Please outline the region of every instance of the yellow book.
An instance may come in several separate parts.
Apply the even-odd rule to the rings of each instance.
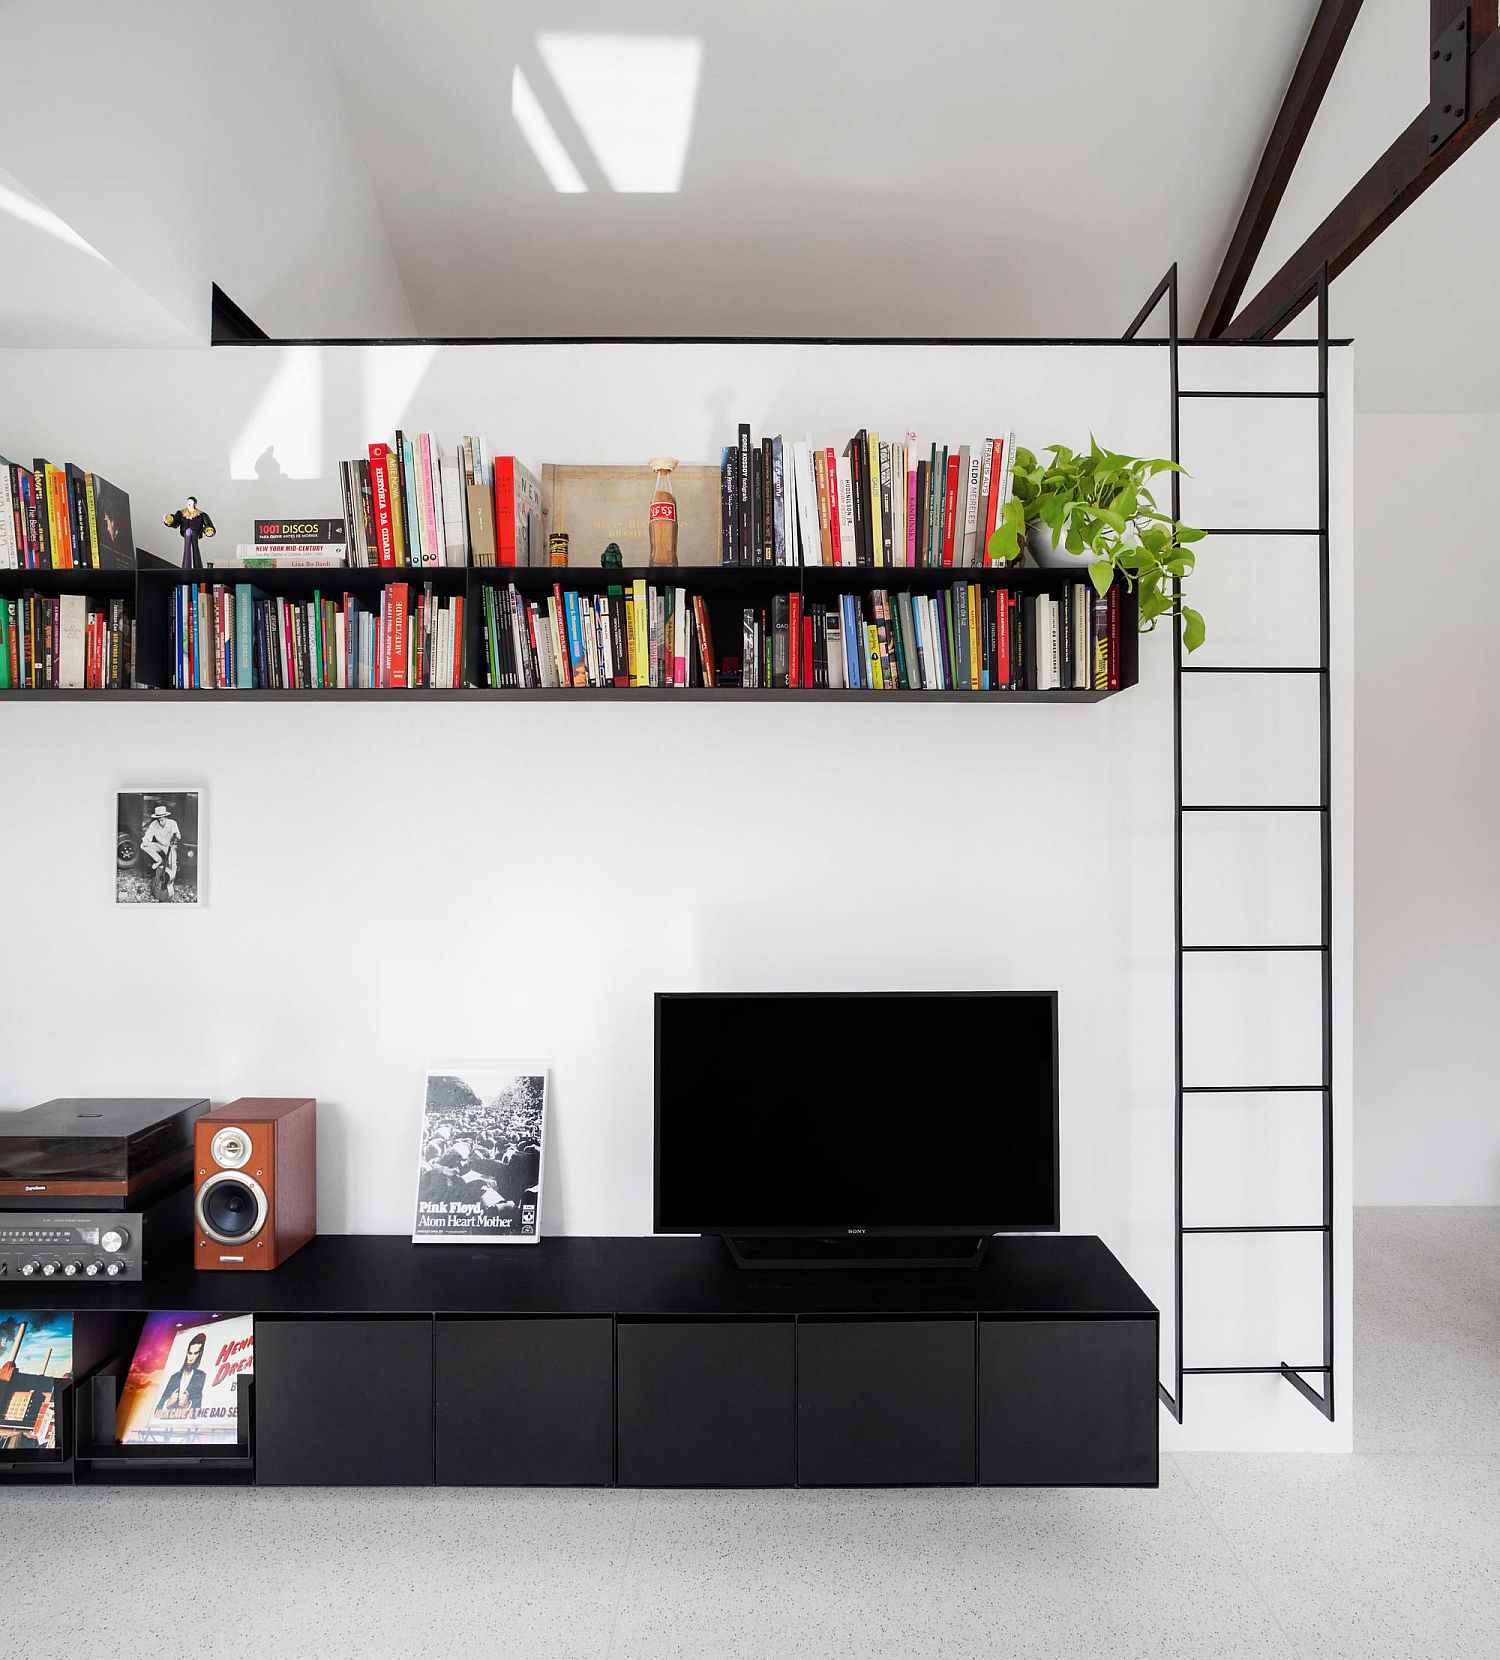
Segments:
[[[401,481],[399,465],[394,447],[387,447],[386,463],[395,563],[400,566],[409,563],[405,540]]]
[[[85,488],[87,525],[89,544],[88,554],[91,567],[96,569],[100,568],[100,552],[97,529],[94,477],[92,473],[87,473],[84,478]]]
[[[970,690],[979,691],[981,684],[980,668],[979,591],[977,584],[968,584],[969,593],[967,609],[969,641]]]
[[[882,671],[877,626],[868,622],[865,626],[866,631],[870,684],[872,689],[884,689],[884,679]]]
[[[626,643],[626,660],[629,686],[633,687],[639,684],[637,677],[637,647],[634,594],[633,589],[624,608]]]
[[[883,547],[884,536],[881,491],[880,446],[878,433],[870,430],[868,437],[869,496],[871,528],[871,560],[873,565],[879,566],[885,563]]]
[[[634,647],[632,658],[634,684],[642,687],[650,685],[649,634],[649,615],[646,579],[637,578],[632,581],[632,612],[634,616]]]

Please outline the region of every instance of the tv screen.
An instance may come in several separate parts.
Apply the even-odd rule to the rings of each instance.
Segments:
[[[656,1131],[655,1228],[661,1233],[836,1236],[853,1232],[923,1235],[1057,1229],[1058,1219],[1056,1040],[1056,994],[1019,992],[956,994],[658,994],[656,1002]]]

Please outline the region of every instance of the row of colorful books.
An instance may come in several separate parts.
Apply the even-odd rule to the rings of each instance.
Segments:
[[[489,685],[504,688],[549,687],[714,687],[719,681],[710,618],[704,598],[678,586],[657,586],[640,579],[586,595],[554,584],[551,598],[529,601],[511,584],[486,587],[484,605],[485,654]]]
[[[0,689],[120,689],[131,685],[135,626],[124,599],[93,599],[81,594],[47,595],[24,591],[20,595],[0,596]]]
[[[804,603],[800,594],[776,595],[767,606],[742,610],[742,684],[749,687],[935,691],[1116,690],[1120,683],[1119,588],[1100,597],[1089,583],[1072,583],[1055,594],[1030,595],[963,582],[934,593],[883,590]]]
[[[464,596],[437,595],[431,586],[394,582],[385,585],[374,605],[352,594],[326,595],[317,590],[308,600],[269,596],[250,584],[197,584],[176,587],[172,631],[172,685],[192,689],[315,689],[454,688],[463,684]]]
[[[372,442],[366,456],[339,464],[348,530],[348,563],[359,566],[492,566],[543,564],[540,486],[535,476],[512,455],[486,459],[483,439],[466,435],[449,457],[431,433],[409,435],[397,430],[393,442]],[[342,563],[335,548],[329,547],[329,563]]]
[[[128,495],[109,481],[70,462],[59,466],[38,457],[29,467],[0,458],[0,569],[122,569],[134,567],[135,556]]]
[[[814,446],[810,433],[803,438],[765,437],[753,444],[749,425],[740,424],[737,443],[721,450],[721,563],[728,565],[971,567],[991,563],[986,548],[1012,492],[1015,436],[1009,432],[974,445],[929,445],[924,455],[913,430],[900,441],[883,441],[877,432],[862,428],[842,448]]]

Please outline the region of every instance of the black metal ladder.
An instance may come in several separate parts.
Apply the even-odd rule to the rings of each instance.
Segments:
[[[1189,1376],[1280,1375],[1328,1419],[1334,1419],[1334,1260],[1333,1255],[1334,1065],[1333,1061],[1329,452],[1328,384],[1329,380],[1328,277],[1326,264],[1288,302],[1282,313],[1255,336],[1270,337],[1312,296],[1317,306],[1317,391],[1185,391],[1180,387],[1177,272],[1175,262],[1125,333],[1132,340],[1165,297],[1167,302],[1172,461],[1180,462],[1180,402],[1186,398],[1305,399],[1317,401],[1318,523],[1305,529],[1222,527],[1207,530],[1210,536],[1294,536],[1318,539],[1319,656],[1317,664],[1295,668],[1258,665],[1196,666],[1184,663],[1180,625],[1173,626],[1174,926],[1174,1301],[1174,1389],[1159,1382],[1160,1399],[1178,1422],[1182,1422],[1184,1379]],[[1305,1233],[1322,1236],[1322,1354],[1320,1363],[1188,1367],[1184,1365],[1183,1260],[1185,1238],[1198,1235]],[[1317,952],[1320,958],[1321,1076],[1315,1083],[1263,1085],[1184,1084],[1184,966],[1189,954]],[[1314,944],[1184,944],[1183,827],[1187,813],[1317,813],[1321,875],[1319,940]],[[1321,1104],[1321,1221],[1294,1224],[1185,1226],[1183,1190],[1184,1115],[1188,1097],[1280,1093],[1317,1094]],[[1187,803],[1183,802],[1182,732],[1183,676],[1200,673],[1315,675],[1319,686],[1319,794],[1313,803]],[[1172,519],[1180,519],[1180,477],[1171,474]],[[1306,1379],[1321,1377],[1321,1393]]]

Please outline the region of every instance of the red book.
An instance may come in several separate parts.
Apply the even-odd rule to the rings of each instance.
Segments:
[[[388,684],[394,687],[405,687],[407,682],[409,596],[407,583],[394,583],[388,586],[390,624],[388,632],[389,658]]]
[[[813,683],[812,677],[813,669],[813,624],[811,616],[804,614],[802,621],[803,630],[801,663],[802,669],[802,685],[811,687]]]
[[[830,527],[831,565],[838,566],[844,563],[842,550],[835,449],[830,447],[820,452],[820,459],[825,471],[825,486],[828,500]]]
[[[703,671],[704,684],[709,687],[716,687],[717,681],[711,630],[705,604],[702,595],[695,595],[692,600],[693,610]]]
[[[997,641],[996,689],[1009,688],[1011,675],[1010,660],[1010,641],[1009,590],[1001,589],[995,593]]]
[[[462,673],[464,642],[463,619],[464,599],[463,595],[456,595],[453,600],[451,609],[453,622],[454,644],[450,678],[447,683],[450,688],[458,688],[462,683]],[[533,632],[532,644],[535,651],[536,645]]]
[[[496,564],[514,567],[517,563],[515,466],[515,458],[511,456],[496,456],[493,465],[493,484],[496,551]]]
[[[952,566],[957,518],[957,505],[959,489],[959,457],[955,452],[948,459],[945,493],[941,564],[946,567]]]
[[[991,486],[981,546],[979,550],[979,564],[989,563],[988,547],[989,539],[996,528],[1001,503],[1003,475],[1004,439],[991,439]]]
[[[789,597],[789,619],[788,642],[789,651],[788,674],[788,687],[800,687],[802,622],[801,611],[801,595],[794,591]]]
[[[368,456],[377,543],[378,562],[382,566],[395,565],[395,555],[387,463],[387,446],[382,441],[368,445]]]

